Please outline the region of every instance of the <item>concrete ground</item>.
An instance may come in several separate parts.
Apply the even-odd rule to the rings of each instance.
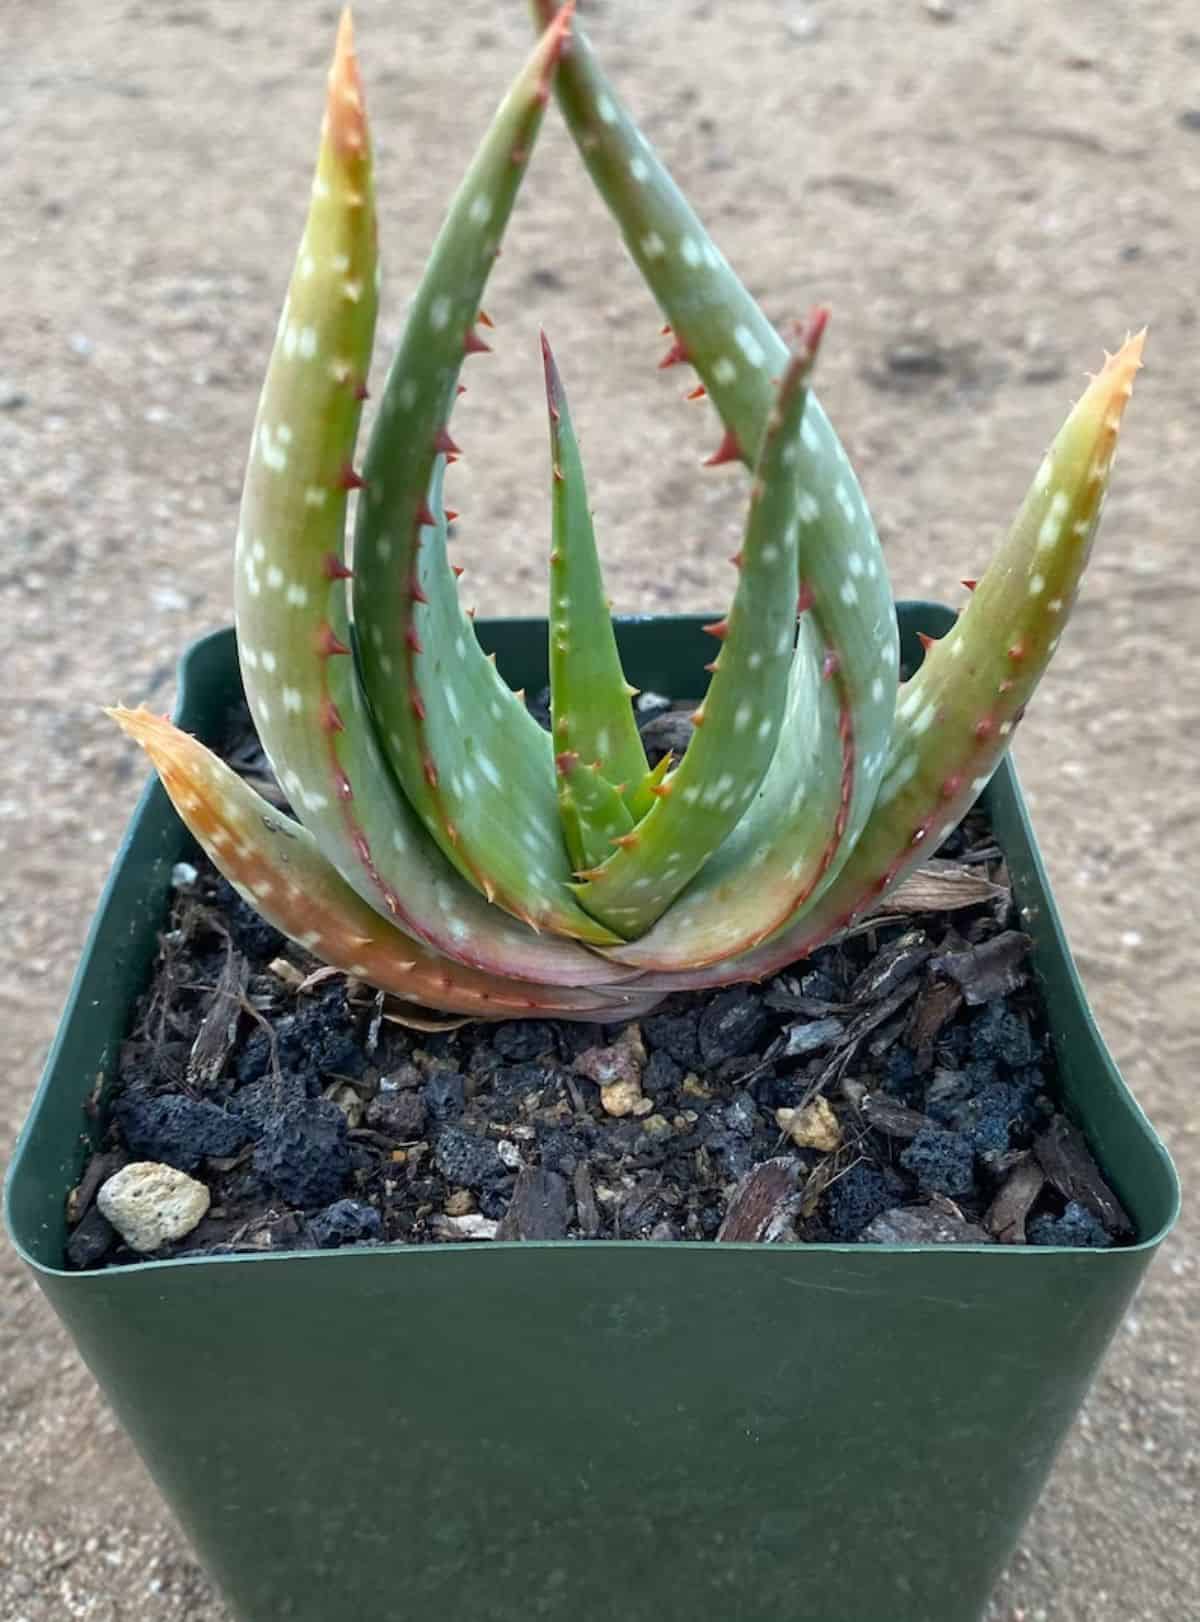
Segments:
[[[884,535],[898,595],[956,596],[959,577],[977,574],[1088,368],[1143,321],[1152,333],[1104,530],[1079,610],[1016,751],[1082,972],[1116,1056],[1193,1186],[1200,1168],[1200,975],[1194,918],[1199,806],[1196,542],[1200,248],[1200,29],[1191,0],[1007,0],[594,1],[582,8],[612,70],[731,258],[778,319],[832,301],[820,392],[857,461]],[[142,777],[142,764],[98,712],[110,700],[169,705],[176,650],[230,615],[231,544],[248,425],[302,215],[336,10],[323,0],[260,8],[222,0],[45,0],[5,7],[0,99],[0,507],[4,529],[0,997],[5,1015],[0,1144],[10,1143],[29,1101],[99,888]],[[498,327],[495,355],[473,365],[452,499],[464,511],[460,552],[481,611],[526,611],[541,598],[546,546],[544,435],[535,326],[554,339],[583,434],[613,595],[619,609],[712,608],[725,600],[743,487],[738,475],[697,470],[716,437],[707,407],[680,404],[681,373],[656,374],[658,320],[552,117],[488,302]],[[1193,1210],[1163,1253],[1117,1341],[991,1609],[990,1622],[1177,1622],[1200,1613],[1197,1555],[1197,1227]],[[16,1622],[218,1622],[225,1614],[54,1320],[9,1251],[0,1253],[0,1613]],[[524,0],[361,0],[357,22],[378,151],[387,285],[382,351],[388,351],[447,194],[527,38]]]

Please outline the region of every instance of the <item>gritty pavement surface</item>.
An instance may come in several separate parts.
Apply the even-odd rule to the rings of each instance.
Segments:
[[[897,594],[956,598],[958,579],[977,574],[1084,376],[1133,327],[1149,322],[1151,336],[1096,557],[1079,608],[1016,752],[1084,979],[1113,1051],[1193,1186],[1200,1167],[1200,994],[1194,892],[1199,812],[1196,542],[1200,229],[1200,30],[1191,0],[1007,0],[594,1],[583,8],[609,65],[733,262],[778,320],[825,298],[835,306],[819,388],[860,469],[885,539]],[[5,705],[0,713],[0,976],[6,1065],[0,1085],[0,1147],[11,1144],[31,1095],[99,888],[143,776],[142,761],[99,713],[104,701],[170,705],[176,651],[229,616],[232,535],[249,423],[303,211],[336,8],[313,0],[260,8],[224,0],[45,0],[5,5],[0,87],[0,492]],[[547,540],[545,433],[535,340],[541,322],[555,341],[582,434],[615,606],[622,610],[713,609],[725,602],[744,486],[740,474],[697,469],[716,437],[708,406],[681,404],[681,372],[656,373],[658,320],[552,116],[487,303],[498,324],[496,354],[476,363],[454,430],[470,453],[453,475],[470,594],[483,612],[525,612],[541,600]],[[989,1613],[989,1622],[1176,1622],[1198,1614],[1197,1225],[1188,1212],[1125,1322]],[[225,1613],[61,1331],[10,1251],[0,1252],[0,1614],[17,1622],[220,1622]],[[386,358],[447,194],[526,42],[525,0],[361,0],[356,19],[377,140],[387,292],[380,333]]]

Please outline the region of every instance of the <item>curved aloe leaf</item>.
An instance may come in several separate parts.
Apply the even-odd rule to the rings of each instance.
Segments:
[[[643,816],[655,803],[647,781],[649,768],[630,702],[633,691],[624,676],[603,583],[578,442],[570,417],[561,378],[545,334],[541,338],[550,428],[552,467],[552,533],[549,634],[552,733],[556,755],[571,753],[597,768],[609,785],[617,785],[633,817]],[[568,776],[560,772],[560,797],[571,791],[576,816],[595,796],[568,789]],[[599,854],[576,862],[579,867],[595,865]],[[622,819],[601,813],[605,824]],[[628,831],[617,825],[613,833]]]
[[[533,926],[600,945],[615,936],[580,908],[567,887],[571,870],[558,819],[551,741],[488,663],[460,606],[446,550],[440,483],[445,458],[459,452],[449,433],[449,417],[464,356],[483,346],[475,331],[483,292],[535,141],[571,11],[562,9],[504,100],[456,195],[425,271],[389,373],[365,464],[365,492],[358,511],[354,549],[354,615],[361,662],[382,744],[408,799],[448,860],[487,898]]]
[[[417,944],[385,921],[352,890],[325,859],[308,831],[276,810],[197,740],[145,709],[107,711],[148,753],[180,816],[217,867],[251,906],[291,939],[339,969],[409,1001],[440,1010],[471,1013],[480,1018],[504,1018],[546,1012],[579,1018],[618,1019],[643,1011],[654,999],[543,986],[483,973],[449,961]]]
[[[707,628],[721,643],[706,696],[694,715],[695,730],[679,767],[664,778],[651,811],[629,833],[614,841],[618,848],[601,867],[589,871],[578,892],[586,908],[630,937],[642,932],[661,915],[742,818],[768,770],[778,742],[796,637],[799,494],[790,472],[806,407],[808,378],[824,324],[821,311],[783,377],[756,476],[739,563],[739,582],[729,617]]]
[[[727,439],[713,461],[739,459],[754,466],[774,399],[773,383],[787,367],[787,346],[729,265],[622,102],[597,59],[586,33],[576,26],[556,77],[556,97],[583,161],[621,231],[628,250],[671,325],[674,342],[667,361],[690,363],[700,376],[725,428]],[[822,505],[837,503],[837,479],[847,480],[852,499],[859,495],[844,451],[815,394],[807,408],[804,441],[796,468],[801,482]],[[545,27],[557,10],[557,0],[530,0],[537,26]]]
[[[875,552],[869,547],[844,552],[829,541],[814,504],[803,491],[798,498],[798,552],[804,563],[800,583],[800,624],[778,745],[760,790],[727,838],[672,908],[639,941],[611,950],[611,957],[647,970],[696,968],[744,953],[805,910],[836,875],[867,815],[883,770],[895,699],[898,654],[892,601]]]
[[[348,491],[361,485],[351,466],[375,324],[377,257],[370,156],[363,100],[348,19],[343,17],[330,79],[326,117],[310,209],[258,408],[240,515],[235,570],[235,609],[242,674],[251,711],[265,750],[300,819],[347,882],[384,917],[448,956],[479,968],[554,984],[593,984],[613,977],[613,969],[580,950],[538,937],[487,906],[444,859],[399,791],[381,755],[350,655],[343,541]]]
[[[240,663],[247,698],[265,750],[301,817],[346,873],[357,865],[337,794],[336,764],[328,748],[328,668],[345,646],[330,627],[330,606],[343,593],[341,553],[348,493],[355,483],[352,462],[375,327],[377,251],[371,163],[364,108],[348,18],[344,15],[338,37],[310,209],[259,404],[244,485],[235,553],[235,609]]]
[[[885,774],[869,823],[839,875],[808,913],[752,952],[698,973],[649,977],[638,986],[699,988],[764,977],[791,963],[848,926],[925,860],[968,810],[999,762],[1058,643],[1087,561],[1104,500],[1122,417],[1141,358],[1145,334],[1138,334],[1105,363],[1058,433],[1009,532],[953,630],[928,647],[921,668],[903,690]]]
[[[867,819],[884,765],[898,678],[898,640],[890,585],[878,537],[847,455],[814,393],[809,400],[792,470],[800,488],[799,570],[804,596],[812,596],[815,632],[836,671],[832,690],[838,706],[811,701],[811,671],[799,666],[793,675],[789,716],[770,775],[728,844],[701,873],[682,904],[686,928],[666,918],[631,950],[615,948],[622,960],[662,969],[739,954],[803,911],[834,879]],[[691,362],[721,417],[726,434],[713,461],[753,458],[761,441],[788,349],[724,258],[613,90],[584,33],[576,28],[556,78],[556,96],[591,177],[621,228],[627,247],[671,323],[674,341],[668,360]],[[832,842],[821,839],[822,796],[797,800],[797,789],[814,774],[837,777],[839,801]],[[739,885],[733,875],[748,858],[760,866],[755,885]],[[533,0],[535,17],[551,16],[555,0]],[[797,661],[809,658],[803,633],[797,645]]]

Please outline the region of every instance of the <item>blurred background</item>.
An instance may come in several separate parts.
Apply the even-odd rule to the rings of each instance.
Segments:
[[[856,464],[884,539],[897,595],[961,600],[960,578],[979,573],[1088,371],[1134,327],[1152,329],[1102,533],[1077,611],[1015,752],[1085,982],[1114,1053],[1189,1179],[1200,1161],[1196,896],[1200,691],[1196,549],[1200,413],[1200,20],[1191,0],[827,0],[581,0],[580,14],[611,73],[734,266],[777,321],[832,303],[818,389]],[[176,654],[190,639],[230,619],[232,534],[253,409],[303,218],[338,7],[310,0],[266,7],[216,0],[0,0],[0,600],[4,619],[0,799],[0,1155],[7,1153],[32,1093],[101,883],[143,778],[143,761],[99,713],[114,700],[171,707]],[[740,472],[699,468],[719,436],[707,404],[684,404],[685,370],[658,372],[660,321],[552,110],[488,296],[495,353],[472,363],[454,431],[468,453],[451,474],[465,596],[483,613],[541,612],[548,541],[546,434],[536,329],[553,339],[582,438],[611,595],[618,611],[719,610],[728,597],[745,487]],[[1196,1219],[1187,1215],[1129,1317],[990,1612],[991,1622],[1158,1622],[1199,1613]],[[7,1250],[0,1258],[0,1611],[23,1622],[225,1622],[223,1612],[46,1307]],[[525,0],[359,0],[354,12],[376,150],[385,286],[375,378],[379,379],[446,201],[531,35]]]

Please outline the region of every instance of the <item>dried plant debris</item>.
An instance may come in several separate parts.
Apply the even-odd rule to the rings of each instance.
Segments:
[[[192,1231],[154,1253],[162,1257],[363,1245],[607,1239],[836,1243],[1109,1245],[1128,1241],[1133,1229],[1076,1130],[1055,1105],[1056,1077],[1024,936],[1013,929],[1006,870],[985,818],[976,811],[941,849],[941,870],[967,871],[977,886],[971,903],[883,916],[759,986],[674,995],[636,1022],[604,1027],[543,1019],[491,1025],[393,1017],[385,998],[310,959],[259,919],[197,853],[195,879],[176,890],[152,981],[122,1049],[102,1140],[71,1199],[68,1265],[83,1269],[142,1260],[101,1213],[98,1192],[133,1159],[167,1165],[205,1185],[210,1207]],[[227,753],[258,775],[266,766],[235,742]]]

